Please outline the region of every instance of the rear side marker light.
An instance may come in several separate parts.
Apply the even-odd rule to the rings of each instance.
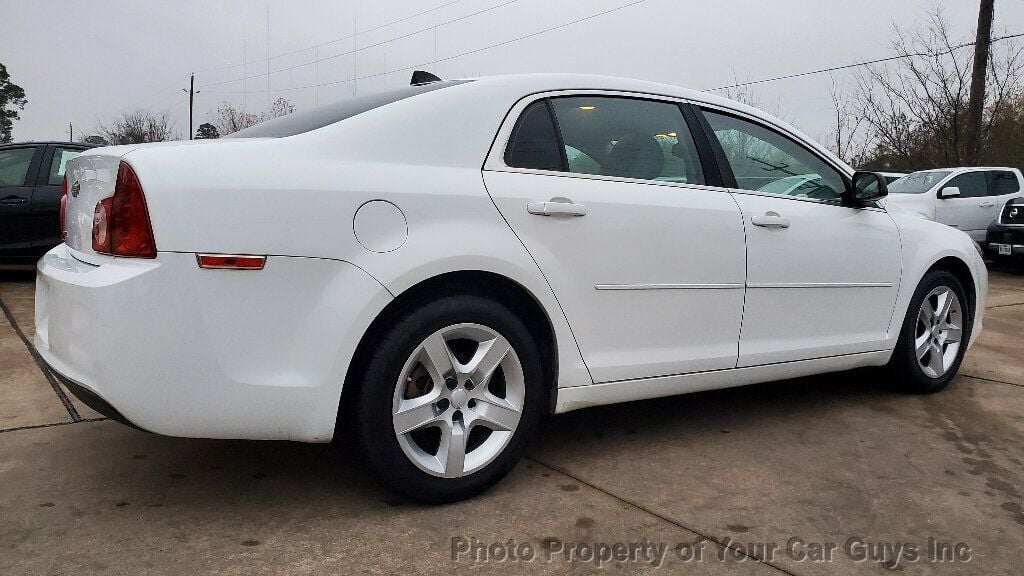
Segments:
[[[236,255],[208,254],[197,254],[197,261],[200,268],[213,269],[259,270],[263,269],[266,261],[266,256]]]

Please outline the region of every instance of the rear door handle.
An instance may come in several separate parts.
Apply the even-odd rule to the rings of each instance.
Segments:
[[[528,213],[536,215],[549,216],[563,215],[568,216],[583,216],[587,214],[587,210],[585,206],[581,204],[577,204],[566,198],[553,198],[549,201],[545,202],[530,202],[527,207]]]
[[[979,206],[985,208],[994,207],[995,203],[992,201],[984,201],[979,204]]]
[[[10,195],[0,199],[0,204],[9,205],[25,203],[27,199],[23,197],[14,195]]]
[[[765,214],[760,216],[752,216],[751,221],[755,226],[771,228],[788,228],[790,225],[790,219],[782,217],[777,213],[773,211],[770,211]]]

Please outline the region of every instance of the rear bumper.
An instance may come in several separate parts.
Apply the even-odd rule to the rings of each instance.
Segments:
[[[988,228],[983,247],[984,251],[993,256],[998,255],[998,245],[1007,245],[1011,246],[1011,254],[1017,256],[1024,255],[1024,227],[1018,226],[1006,226],[994,223]]]
[[[143,429],[131,422],[126,418],[105,400],[95,393],[57,372],[51,366],[51,370],[59,382],[74,396],[84,404],[101,415],[131,427],[145,431]]]
[[[220,438],[285,439],[317,442],[329,441],[333,434],[341,388],[353,352],[367,325],[391,298],[387,291],[361,269],[341,261],[271,256],[262,271],[206,270],[198,268],[194,254],[160,253],[155,260],[108,258],[95,265],[80,261],[65,244],[48,252],[37,264],[35,345],[40,354],[73,393],[96,410],[148,431],[175,436]]]

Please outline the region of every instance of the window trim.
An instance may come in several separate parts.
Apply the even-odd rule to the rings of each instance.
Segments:
[[[841,166],[815,150],[800,137],[780,127],[768,123],[754,116],[736,110],[715,105],[701,103],[695,106],[700,114],[705,131],[705,136],[710,142],[715,151],[716,158],[726,166],[723,175],[730,191],[735,193],[806,202],[824,205],[861,209],[880,209],[876,202],[865,206],[852,206],[846,203],[844,192],[837,201],[770,193],[739,188],[724,151],[709,122],[703,112],[707,110],[720,115],[729,116],[755,125],[787,139],[836,171],[842,179],[848,190],[852,183],[851,175]]]
[[[705,136],[690,126],[685,109],[687,105],[694,105],[692,101],[682,98],[638,92],[619,91],[595,89],[569,89],[535,93],[525,96],[513,105],[506,115],[496,135],[481,170],[493,172],[506,172],[641,184],[729,192],[728,187],[706,183],[712,180],[721,183],[721,178],[717,165],[709,165],[705,156],[701,152],[699,141]],[[514,128],[525,109],[538,100],[547,99],[550,108],[550,99],[560,97],[575,97],[578,96],[618,97],[636,100],[644,100],[678,106],[694,139],[706,184],[685,183],[570,172],[513,167],[507,165],[504,158],[506,150],[509,146]],[[549,108],[555,125],[557,138],[561,141],[562,137],[557,119]]]

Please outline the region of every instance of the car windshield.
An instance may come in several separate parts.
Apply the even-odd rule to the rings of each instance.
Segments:
[[[269,120],[226,136],[228,138],[277,138],[291,136],[315,130],[379,107],[435,90],[468,82],[466,79],[456,81],[442,81],[409,86],[350,98],[337,102],[290,114]]]
[[[888,185],[888,192],[900,194],[921,194],[929,190],[949,175],[951,171],[928,171],[914,172],[899,179]]]

